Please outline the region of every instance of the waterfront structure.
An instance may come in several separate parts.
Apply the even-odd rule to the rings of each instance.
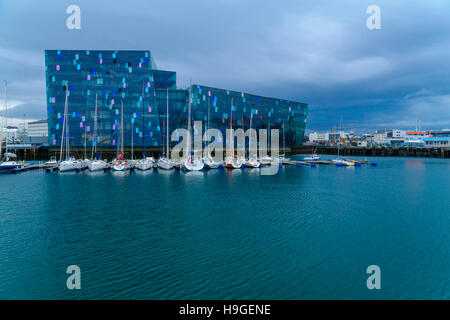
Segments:
[[[40,121],[36,121],[28,122],[27,136],[31,137],[48,137],[48,124],[47,120],[38,120]]]
[[[438,130],[430,131],[429,133],[431,137],[450,137],[450,129],[441,129],[443,130]]]
[[[120,125],[120,107],[123,101],[124,109],[123,142],[128,148],[133,140],[135,146],[161,147],[165,140],[166,102],[169,95],[170,129],[187,128],[187,107],[190,99],[192,111],[192,121],[206,121],[210,107],[210,126],[225,131],[229,124],[230,110],[232,110],[234,127],[249,129],[249,119],[253,113],[253,129],[280,129],[280,138],[284,129],[285,144],[289,147],[301,145],[303,141],[308,105],[303,103],[194,84],[190,88],[178,88],[176,84],[176,72],[157,70],[151,51],[45,50],[48,129],[49,147],[59,147],[61,138],[66,83],[69,89],[69,109],[67,123],[69,127],[71,146],[82,147],[86,140],[88,145],[118,148]],[[95,97],[98,96],[98,135],[93,137]]]
[[[450,136],[444,136],[440,137],[430,137],[424,138],[424,145],[425,147],[438,148],[450,148]]]
[[[329,141],[329,134],[328,132],[324,133],[313,132],[309,134],[309,142],[314,143],[321,143],[323,144]]]
[[[409,131],[397,129],[385,130],[377,130],[371,134],[365,134],[358,136],[352,133],[339,132],[335,134],[327,132],[323,133],[314,132],[309,134],[309,144],[318,145],[329,145],[334,144],[339,141],[340,144],[350,145],[358,147],[383,146],[396,147],[414,147],[421,148],[425,147],[434,148],[449,148],[450,133],[450,129],[435,130],[427,131]]]
[[[347,141],[347,136],[352,135],[350,136],[354,136],[354,134],[350,132],[338,131],[336,132],[325,132],[323,133],[313,132],[309,134],[309,142],[315,144],[326,144],[335,143],[342,142],[340,143]]]

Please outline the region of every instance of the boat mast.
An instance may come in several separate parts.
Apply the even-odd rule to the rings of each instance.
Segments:
[[[242,131],[243,129],[244,134],[245,135],[244,122],[244,116],[242,116],[241,121]],[[244,146],[243,144],[244,150],[244,161],[245,159],[246,154],[246,150],[245,146],[246,146],[245,140],[245,136],[244,136]],[[238,148],[239,150],[239,145]]]
[[[86,123],[84,123],[84,136],[85,134],[84,143],[84,158],[85,160],[87,156],[86,152],[87,146],[87,131],[86,127],[87,129]]]
[[[132,115],[131,127],[132,125],[131,132],[131,160],[133,160],[133,153],[134,153],[133,149],[134,145],[134,141],[133,136],[134,138],[134,131],[133,133],[134,127],[134,118]]]
[[[7,82],[5,79],[4,83],[5,81],[5,127],[6,131],[5,148],[5,153],[8,153],[8,147],[7,143],[8,135],[8,117],[7,110],[8,112],[7,101]],[[4,129],[2,127],[2,133]]]
[[[191,116],[191,84],[190,84],[189,88],[189,92],[188,109],[188,139],[187,152],[189,158],[191,154]]]
[[[69,160],[69,156],[70,152],[69,148],[70,148],[69,144],[70,140],[70,135],[69,130],[70,132],[69,123],[67,119],[68,117],[68,84],[66,87],[66,115],[64,119],[66,122],[66,160]]]
[[[97,114],[98,110],[97,99],[97,93],[96,95],[95,110],[94,119],[94,123],[93,140],[91,156],[92,160],[94,160],[94,153],[96,154],[97,149],[96,144],[97,126]]]
[[[283,118],[282,122],[283,130],[283,155],[287,154],[286,153],[285,137],[285,122]]]
[[[145,143],[144,126],[144,84],[143,82],[142,95],[142,100],[141,104],[142,108],[142,144],[143,160],[145,157]]]
[[[169,89],[167,88],[166,98],[167,102],[166,111],[167,115],[166,116],[166,131],[167,129],[166,138],[166,143],[167,141],[166,150],[166,158],[168,158],[170,157],[170,153],[169,148],[170,148],[169,143],[169,94],[168,96]]]
[[[252,126],[253,114],[253,110],[251,109],[250,125],[249,130],[250,128],[249,133],[250,131],[249,140],[249,145],[248,154],[250,160],[250,148],[252,140],[252,136],[253,136],[251,132],[252,132]]]
[[[124,157],[124,140],[123,123],[123,101],[122,99],[121,108],[121,149],[122,157]]]
[[[271,130],[270,117],[269,115],[268,128],[268,147],[267,154],[270,149],[271,152]]]
[[[230,113],[229,130],[228,144],[229,142],[229,156],[233,156],[234,154],[234,148],[231,150],[234,145],[234,141],[232,142],[231,140],[233,135],[232,134],[232,121],[233,103],[233,96],[231,99]]]
[[[66,84],[66,91],[65,104],[63,116],[63,125],[61,135],[60,155],[60,163],[62,160],[62,154],[64,145],[64,141],[65,129],[66,118],[67,100],[67,82]]]
[[[208,101],[208,113],[207,126],[206,130],[210,129],[209,128],[210,122],[210,108],[211,96],[209,96]]]

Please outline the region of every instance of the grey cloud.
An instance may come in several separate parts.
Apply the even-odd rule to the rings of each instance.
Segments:
[[[450,3],[446,1],[399,1],[377,0],[382,12],[382,30],[370,31],[365,27],[366,9],[373,1],[350,0],[345,2],[328,0],[320,1],[239,1],[235,0],[195,1],[76,1],[82,11],[82,30],[69,31],[65,27],[66,9],[73,1],[44,1],[6,1],[0,4],[0,74],[10,82],[10,99],[21,101],[19,113],[25,110],[37,117],[45,113],[44,49],[151,49],[160,68],[177,71],[180,85],[187,85],[190,78],[197,83],[302,101],[310,103],[308,126],[314,129],[328,128],[338,123],[341,115],[347,124],[367,128],[401,123],[415,125],[414,117],[428,117],[435,112],[440,114],[439,119],[429,118],[429,125],[450,126],[450,117],[445,111],[449,89],[449,77],[450,61],[447,57],[450,47]],[[434,98],[422,99],[402,98],[423,88],[432,89]]]

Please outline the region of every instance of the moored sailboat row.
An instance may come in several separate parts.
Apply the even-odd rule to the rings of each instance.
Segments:
[[[94,127],[92,135],[92,147],[90,160],[87,156],[87,130],[85,125],[84,160],[78,160],[74,157],[70,155],[70,137],[68,121],[69,107],[68,100],[69,96],[68,87],[68,82],[65,82],[65,100],[63,124],[61,138],[60,159],[57,164],[60,172],[75,171],[86,169],[90,171],[105,171],[110,168],[115,171],[126,171],[134,168],[143,171],[155,168],[159,168],[165,170],[170,170],[174,168],[180,168],[187,171],[199,171],[205,169],[216,169],[222,167],[233,169],[239,169],[244,167],[257,168],[264,164],[270,164],[275,160],[268,156],[263,156],[259,159],[250,149],[248,153],[248,158],[234,155],[234,151],[230,148],[230,153],[226,156],[225,161],[218,161],[209,154],[203,157],[198,154],[197,150],[192,150],[192,143],[191,105],[192,99],[190,89],[189,93],[187,133],[187,143],[183,158],[178,162],[174,159],[170,159],[169,128],[169,99],[168,88],[166,92],[166,118],[164,122],[164,126],[166,130],[166,140],[163,144],[163,155],[156,161],[151,157],[146,156],[145,151],[145,143],[143,138],[143,158],[138,160],[133,160],[133,136],[131,137],[132,141],[132,149],[131,160],[126,159],[124,149],[124,109],[123,100],[121,103],[121,112],[120,125],[118,126],[120,135],[118,140],[116,157],[110,165],[104,160],[100,160],[97,152],[97,148],[99,137],[97,136],[98,120],[98,113],[97,94],[95,102]],[[230,129],[232,129],[233,105],[233,100],[231,100]],[[208,116],[207,129],[209,128],[210,112],[210,101],[208,104]],[[250,119],[250,127],[252,127],[253,112]],[[132,129],[134,123],[132,118]],[[65,157],[63,161],[63,153]]]

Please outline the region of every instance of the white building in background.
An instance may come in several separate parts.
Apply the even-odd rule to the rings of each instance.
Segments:
[[[36,121],[30,122],[28,124],[28,136],[31,137],[48,137],[48,125],[47,120],[38,120],[40,121]]]
[[[1,129],[0,133],[1,139],[1,141],[5,141],[8,143],[13,143],[17,141],[18,139],[18,127],[13,126],[9,126]]]
[[[387,131],[388,130],[377,130],[373,135],[372,141],[374,142],[372,143],[383,145],[381,144],[385,144],[388,142]]]
[[[311,143],[318,142],[324,142],[329,141],[329,134],[328,132],[324,133],[320,133],[314,132],[309,134],[309,140]]]
[[[392,131],[392,135],[391,137],[395,139],[402,139],[406,138],[406,131],[404,130],[395,129],[393,130]]]

